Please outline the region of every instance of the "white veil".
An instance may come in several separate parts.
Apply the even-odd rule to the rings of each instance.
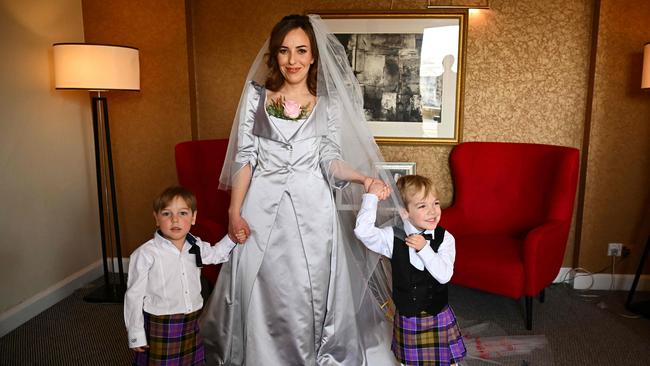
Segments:
[[[389,199],[381,202],[377,217],[378,226],[384,223],[402,227],[402,222],[398,215],[398,209],[402,206],[392,175],[381,172],[377,173],[376,165],[384,161],[380,151],[365,120],[361,88],[351,68],[344,48],[318,15],[309,15],[310,21],[314,31],[319,55],[318,68],[317,98],[325,97],[335,102],[340,115],[337,121],[338,125],[341,161],[322,168],[331,187],[335,187],[336,203],[339,226],[339,239],[341,243],[338,255],[346,257],[340,263],[346,266],[347,273],[343,278],[334,280],[333,286],[343,287],[336,299],[330,299],[332,312],[354,313],[354,322],[347,318],[345,323],[334,324],[335,332],[328,341],[321,348],[327,348],[330,343],[332,349],[320,350],[331,355],[343,355],[348,361],[350,356],[346,350],[336,348],[344,341],[358,339],[358,347],[366,352],[358,356],[359,364],[367,364],[372,349],[389,348],[391,323],[394,312],[391,300],[391,281],[390,266],[376,254],[366,249],[355,237],[353,232],[357,213],[362,199],[363,187],[359,184],[342,184],[335,179],[337,167],[347,166],[366,176],[377,176],[392,187],[393,191]],[[247,92],[253,89],[247,86],[253,81],[264,86],[268,71],[265,60],[269,42],[266,40],[249,71],[232,128],[229,145],[220,179],[219,189],[230,189],[237,174],[248,162],[235,160],[239,140],[248,138],[238,128],[240,119],[245,117],[247,110]],[[393,364],[391,358],[372,365]],[[341,300],[342,293],[351,298]]]

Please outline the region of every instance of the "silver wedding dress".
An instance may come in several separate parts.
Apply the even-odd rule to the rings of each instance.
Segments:
[[[336,177],[335,163],[352,161],[351,167],[365,175],[372,174],[374,163],[382,159],[363,120],[353,120],[363,113],[358,104],[340,92],[347,84],[338,87],[320,78],[316,104],[308,118],[296,121],[285,120],[269,116],[265,110],[266,89],[254,82],[257,70],[253,67],[241,99],[231,137],[231,144],[222,182],[229,182],[243,166],[250,164],[253,173],[249,188],[242,206],[242,216],[251,227],[251,235],[245,244],[236,246],[229,262],[223,265],[212,295],[204,308],[201,323],[208,365],[290,366],[315,365],[381,366],[398,364],[390,351],[391,323],[381,306],[391,293],[377,255],[367,250],[354,238],[355,206],[362,193],[358,184],[348,184]],[[311,17],[318,36],[325,37],[319,18]],[[361,125],[361,136],[343,123]],[[327,45],[335,40],[318,38],[319,48]],[[321,73],[329,71],[325,60],[320,59]],[[370,145],[367,152],[346,148]],[[341,197],[335,201],[333,193],[337,189]],[[353,108],[358,109],[353,116],[349,111]],[[255,63],[260,65],[261,53]]]

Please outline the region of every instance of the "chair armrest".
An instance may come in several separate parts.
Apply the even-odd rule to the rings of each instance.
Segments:
[[[525,272],[525,295],[530,296],[535,296],[556,278],[562,263],[567,244],[570,222],[553,220],[536,227],[527,234],[524,243],[523,257]]]

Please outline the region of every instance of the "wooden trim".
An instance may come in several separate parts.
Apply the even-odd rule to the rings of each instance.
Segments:
[[[591,129],[594,94],[595,73],[597,58],[599,22],[600,18],[600,0],[594,0],[593,5],[594,11],[592,20],[591,43],[588,85],[585,116],[585,119],[581,149],[581,157],[579,181],[577,203],[574,248],[573,252],[572,265],[575,268],[579,267],[579,259],[582,240],[582,231],[584,215],[585,192]]]

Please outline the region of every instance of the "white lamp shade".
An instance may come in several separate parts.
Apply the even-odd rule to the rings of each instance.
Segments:
[[[650,88],[650,42],[647,42],[643,48],[643,76],[641,76],[641,88],[645,89]]]
[[[89,44],[59,43],[53,45],[55,81],[56,89],[112,90],[140,90],[139,61],[139,51],[135,48],[123,46]]]

